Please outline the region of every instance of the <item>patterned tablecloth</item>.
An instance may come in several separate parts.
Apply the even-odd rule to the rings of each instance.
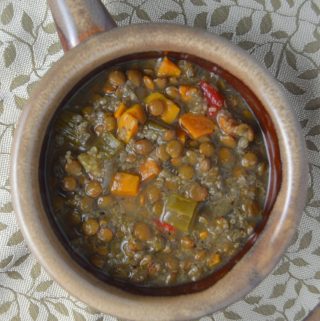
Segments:
[[[248,321],[302,321],[320,300],[320,160],[319,156],[320,142],[320,0],[112,0],[105,3],[119,26],[133,23],[164,22],[186,24],[207,29],[226,38],[243,48],[269,69],[285,92],[300,123],[307,145],[310,179],[307,204],[302,220],[292,244],[272,273],[255,289],[242,300],[217,313],[202,317],[201,321],[243,320]],[[45,0],[0,0],[0,248],[0,320],[7,321],[49,320],[104,321],[117,320],[113,317],[99,313],[72,297],[50,278],[30,253],[17,226],[11,203],[10,186],[8,179],[10,150],[15,125],[21,111],[34,86],[56,60],[63,55],[51,16]]]

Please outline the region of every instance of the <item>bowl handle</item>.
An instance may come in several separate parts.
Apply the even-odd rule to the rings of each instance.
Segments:
[[[100,0],[48,0],[48,3],[51,10],[62,46],[65,52],[74,47],[94,34],[106,31],[117,26],[116,24],[107,10]]]

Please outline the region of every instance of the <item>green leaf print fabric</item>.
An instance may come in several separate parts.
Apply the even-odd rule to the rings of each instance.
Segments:
[[[222,36],[245,50],[266,67],[277,80],[290,102],[293,111],[299,120],[306,143],[309,168],[309,184],[307,204],[294,240],[274,270],[261,284],[245,297],[222,311],[202,317],[200,321],[221,321],[234,320],[257,321],[302,321],[320,300],[320,102],[320,0],[130,0],[105,0],[104,2],[119,26],[135,23],[161,22],[195,26]],[[0,320],[7,321],[32,320],[65,321],[69,320],[84,321],[117,321],[115,317],[100,313],[71,296],[50,278],[33,256],[25,243],[17,225],[11,202],[11,188],[8,180],[10,151],[16,123],[28,97],[36,84],[46,72],[63,54],[51,15],[45,0],[0,0],[0,231]]]

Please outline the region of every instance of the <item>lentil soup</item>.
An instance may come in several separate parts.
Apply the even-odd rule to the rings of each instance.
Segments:
[[[50,159],[46,170],[47,196],[53,218],[69,247],[89,266],[101,275],[118,282],[144,288],[158,288],[178,286],[198,281],[221,269],[244,248],[249,239],[254,238],[256,229],[262,221],[268,187],[269,165],[263,136],[258,123],[246,102],[237,91],[220,76],[186,60],[164,57],[157,59],[145,59],[118,64],[99,73],[74,94],[62,107],[54,121],[46,149],[46,157]]]

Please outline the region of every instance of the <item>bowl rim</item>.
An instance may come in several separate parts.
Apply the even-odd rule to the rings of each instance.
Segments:
[[[218,36],[200,29],[168,24],[145,24],[117,28],[105,33],[96,35],[65,54],[63,58],[52,67],[39,83],[24,109],[15,132],[11,160],[11,184],[13,192],[13,206],[22,232],[30,248],[47,272],[63,287],[74,296],[97,309],[124,319],[144,321],[163,320],[190,320],[221,309],[241,298],[260,282],[273,268],[289,244],[300,219],[305,202],[307,183],[307,170],[304,144],[298,124],[288,103],[278,85],[268,72],[243,50]],[[135,53],[160,50],[165,51],[184,52],[215,63],[225,69],[239,79],[253,91],[267,110],[272,120],[278,136],[282,166],[282,184],[276,201],[263,231],[253,246],[235,266],[232,270],[213,286],[201,292],[170,297],[155,297],[132,294],[104,283],[97,279],[73,261],[57,238],[51,227],[41,201],[41,193],[38,182],[39,172],[39,159],[46,130],[56,109],[72,87],[93,70],[99,66],[119,57]]]

